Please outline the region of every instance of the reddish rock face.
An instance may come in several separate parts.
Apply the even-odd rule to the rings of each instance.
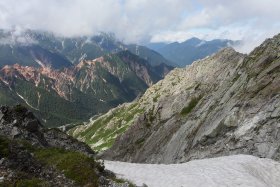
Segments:
[[[86,105],[83,112],[88,111],[92,113],[86,118],[96,114],[92,111],[92,105],[98,108],[100,104],[104,108],[99,112],[103,112],[123,102],[131,101],[146,90],[151,85],[165,76],[157,72],[155,68],[150,65],[144,60],[128,52],[124,52],[120,54],[109,54],[93,60],[82,60],[77,65],[61,69],[55,69],[42,63],[39,65],[42,67],[34,67],[24,66],[17,64],[4,66],[0,71],[0,81],[6,85],[11,92],[15,93],[16,97],[20,97],[20,102],[24,101],[28,105],[32,108],[39,111],[44,107],[40,105],[42,98],[45,97],[45,105],[54,98],[46,98],[50,95],[56,98],[60,98],[60,102],[69,102],[75,109],[79,111],[81,106]],[[30,91],[34,89],[33,93],[25,93]]]
[[[13,79],[16,78],[23,79],[27,81],[32,83],[37,86],[41,83],[46,84],[45,87],[46,89],[50,87],[54,90],[57,94],[65,99],[69,100],[68,96],[67,98],[68,93],[64,93],[71,90],[65,90],[65,85],[79,89],[83,92],[86,92],[89,88],[91,83],[95,81],[99,77],[96,71],[96,62],[99,62],[101,66],[107,70],[110,73],[116,76],[118,76],[118,70],[110,66],[110,62],[104,61],[102,57],[92,61],[83,61],[79,63],[76,67],[70,68],[66,68],[62,70],[55,70],[48,67],[35,68],[35,67],[22,66],[18,64],[11,66],[6,66],[0,70],[0,80],[7,82],[11,86],[13,83]],[[143,79],[147,85],[151,85],[152,81],[149,76],[146,70],[142,67],[140,67],[135,63],[135,69],[136,73],[139,77]],[[76,76],[81,71],[86,71],[86,75],[84,78],[79,80]],[[48,82],[52,85],[47,85],[44,78],[48,78],[52,81]],[[81,70],[84,66],[85,70]],[[119,77],[121,79],[123,77]]]

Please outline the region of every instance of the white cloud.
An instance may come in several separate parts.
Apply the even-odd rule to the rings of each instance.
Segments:
[[[166,43],[175,42],[181,42],[185,41],[188,38],[196,37],[201,38],[203,39],[204,35],[199,33],[188,32],[176,31],[169,31],[167,32],[163,32],[153,35],[150,41],[153,43],[162,42]]]
[[[215,0],[119,0],[46,0],[0,0],[0,28],[11,28],[13,27],[25,29],[27,28],[51,31],[57,34],[67,36],[90,35],[100,32],[114,32],[118,38],[127,42],[165,41],[165,42],[182,41],[194,36],[205,39],[221,38],[236,39],[242,39],[249,45],[240,47],[239,49],[246,52],[251,50],[255,45],[260,43],[265,38],[270,37],[280,31],[280,1],[276,0],[237,0],[233,1]]]
[[[176,0],[155,0],[151,1],[147,0],[134,0],[136,1],[126,0],[68,0],[50,0],[46,1],[42,0],[31,0],[27,1],[21,0],[1,0],[0,5],[0,28],[9,28],[15,25],[18,27],[24,28],[48,30],[65,36],[88,35],[94,34],[98,32],[114,32],[119,37],[134,42],[147,39],[156,32],[168,28],[179,19],[182,11],[186,9],[188,1]]]
[[[37,43],[37,41],[36,41],[32,38],[27,35],[22,35],[22,30],[20,29],[15,28],[12,30],[14,30],[13,32],[7,31],[2,33],[7,37],[1,37],[0,40],[0,44],[2,44],[7,45],[5,44],[11,45],[16,44],[25,45],[29,45]]]
[[[243,52],[248,53],[265,39],[279,33],[280,31],[280,1],[274,0],[263,1],[261,0],[237,0],[233,1],[211,0],[198,0],[198,10],[194,11],[183,19],[180,23],[179,21],[176,29],[165,32],[158,33],[152,37],[152,41],[158,41],[160,40],[173,42],[174,41],[181,41],[194,36],[204,39],[209,40],[216,38],[238,40],[243,40],[242,44],[236,47],[237,50]]]

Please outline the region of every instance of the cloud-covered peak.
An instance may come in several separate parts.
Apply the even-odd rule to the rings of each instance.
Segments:
[[[127,42],[166,42],[183,41],[192,37],[196,37],[204,39],[225,38],[235,40],[243,40],[249,45],[240,47],[240,50],[247,51],[267,38],[279,32],[280,21],[280,2],[276,0],[246,0],[227,1],[219,0],[155,0],[151,1],[145,0],[70,0],[31,0],[27,1],[11,0],[1,0],[0,5],[0,28],[9,29],[15,27],[18,29],[31,29],[51,31],[58,35],[71,37],[84,35],[88,36],[101,32],[111,32],[116,34],[116,37]]]

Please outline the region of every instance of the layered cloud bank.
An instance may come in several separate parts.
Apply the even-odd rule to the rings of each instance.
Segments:
[[[237,49],[243,52],[248,52],[254,47],[262,42],[265,38],[270,37],[280,31],[280,14],[279,10],[280,6],[280,2],[276,0],[239,0],[233,1],[211,0],[155,0],[151,1],[145,0],[105,0],[101,1],[95,0],[48,0],[50,1],[36,0],[25,1],[17,0],[2,0],[0,3],[0,28],[9,29],[13,28],[18,30],[25,29],[35,29],[51,31],[59,35],[70,36],[91,35],[100,32],[111,32],[115,33],[117,37],[127,42],[136,42],[140,43],[151,42],[166,42],[183,41],[191,37],[197,37],[208,40],[215,38],[225,38],[235,40],[243,40],[245,45],[238,46]]]

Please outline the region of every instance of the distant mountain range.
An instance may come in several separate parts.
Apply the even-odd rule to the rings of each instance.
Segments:
[[[166,59],[180,67],[185,67],[186,65],[190,65],[193,61],[204,58],[207,56],[219,51],[221,49],[225,47],[233,46],[239,43],[239,41],[225,40],[217,39],[209,41],[203,40],[196,38],[192,38],[184,42],[180,43],[176,42],[168,44],[162,43],[151,43],[147,45],[150,48],[156,51],[166,58]]]
[[[72,64],[77,64],[82,60],[92,60],[106,54],[127,50],[148,61],[152,65],[159,65],[163,63],[165,64],[172,65],[172,62],[170,62],[157,52],[146,47],[133,44],[129,45],[124,44],[116,39],[113,34],[102,33],[98,35],[90,37],[72,37],[74,38],[60,37],[56,36],[52,33],[35,31],[28,30],[20,34],[16,34],[11,31],[0,30],[0,66],[9,65],[17,63],[30,66],[38,67],[42,66],[38,62],[38,60],[48,62],[53,68],[60,69],[58,68],[68,67]]]
[[[106,34],[102,34],[88,38],[84,37],[76,38],[67,38],[57,37],[50,33],[27,31],[19,35],[9,32],[1,31],[0,37],[0,104],[8,104],[23,103],[39,117],[46,126],[54,126],[86,120],[93,115],[105,112],[111,108],[125,102],[134,100],[139,94],[144,93],[147,88],[164,77],[173,67],[167,65],[162,62],[168,62],[159,54],[145,47],[137,47],[137,51],[131,51],[123,44],[115,40],[113,36]],[[138,53],[138,56],[132,53]],[[134,48],[131,44],[130,48]]]

